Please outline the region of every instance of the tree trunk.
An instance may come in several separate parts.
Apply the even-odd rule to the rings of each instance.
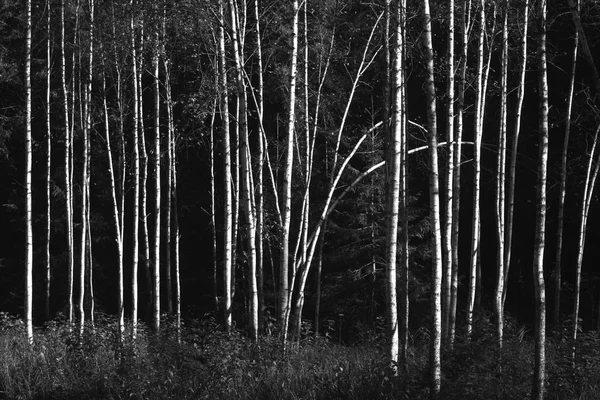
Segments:
[[[66,76],[66,55],[65,48],[66,44],[65,29],[65,0],[61,0],[61,76],[63,96],[63,102],[65,125],[65,148],[64,157],[65,179],[65,192],[67,236],[67,258],[68,280],[68,316],[69,330],[72,326],[73,316],[73,272],[74,260],[73,237],[73,223],[72,180],[71,176],[72,164],[72,130],[70,129],[69,98],[69,94]]]
[[[224,245],[223,266],[225,307],[224,310],[224,317],[227,330],[230,331],[232,326],[232,289],[231,285],[232,265],[232,232],[233,224],[232,211],[231,172],[231,158],[228,97],[227,80],[227,72],[224,25],[225,23],[224,4],[224,0],[219,0],[219,41],[218,45],[219,57],[219,94],[221,106],[221,117],[223,133],[224,185],[224,201],[225,205],[224,220]]]
[[[466,82],[466,73],[468,54],[468,45],[470,18],[470,0],[463,0],[461,14],[461,53],[459,67],[456,112],[456,132],[454,145],[455,149],[454,152],[453,197],[452,206],[453,210],[452,215],[453,219],[452,224],[452,268],[451,289],[449,331],[449,348],[453,349],[455,338],[458,289],[458,269],[459,255],[458,251],[460,224],[459,218],[460,212],[460,200],[462,149],[462,141],[464,114],[464,102]]]
[[[393,71],[390,76],[389,85],[394,89],[390,99],[393,109],[388,114],[391,119],[392,130],[389,132],[386,157],[387,161],[386,175],[388,183],[386,197],[386,218],[387,222],[386,231],[386,273],[387,283],[386,287],[389,347],[388,354],[392,369],[396,370],[398,361],[399,341],[397,310],[397,293],[396,286],[397,276],[396,272],[399,194],[400,186],[400,169],[402,128],[401,119],[401,89],[402,53],[403,49],[402,34],[399,22],[395,26],[396,41],[390,51],[393,55],[393,65],[390,57],[385,57]],[[389,34],[391,15],[391,5],[389,0],[386,3],[386,41]],[[388,121],[384,121],[384,126],[388,126]],[[386,98],[384,108],[389,102]],[[395,13],[399,13],[399,6]]]
[[[26,100],[26,187],[26,258],[25,281],[25,293],[24,310],[28,343],[33,344],[33,321],[32,317],[33,303],[33,239],[32,200],[32,110],[31,66],[32,36],[32,7],[31,0],[26,0],[26,6],[27,20],[26,43],[25,78]]]
[[[485,17],[485,1],[480,1],[480,25],[478,41],[478,58],[476,77],[476,103],[474,127],[475,131],[474,160],[473,200],[472,238],[471,245],[470,274],[468,296],[467,323],[467,338],[471,338],[473,327],[473,314],[475,306],[475,302],[477,282],[477,268],[480,249],[480,190],[481,161],[482,123],[481,123],[483,108],[483,84],[482,80],[484,59],[484,37],[486,28]]]
[[[506,219],[504,265],[505,265],[504,274],[504,278],[503,307],[506,300],[509,271],[511,263],[512,241],[512,237],[514,213],[514,197],[516,178],[516,165],[518,153],[518,144],[520,129],[522,107],[524,98],[525,82],[525,76],[527,64],[527,44],[529,11],[529,0],[526,0],[524,6],[523,34],[521,41],[521,63],[519,75],[519,82],[517,88],[517,104],[515,116],[514,132],[512,143],[510,169],[508,184],[507,213]]]
[[[497,192],[496,201],[497,235],[497,282],[495,298],[496,327],[497,341],[498,348],[502,348],[503,342],[503,319],[504,315],[503,306],[504,280],[504,272],[505,266],[504,262],[505,218],[505,187],[506,183],[505,172],[506,165],[507,103],[508,50],[508,18],[509,0],[504,1],[502,33],[501,99],[500,100],[500,124],[498,144],[496,187]]]
[[[160,230],[161,224],[161,163],[160,126],[160,82],[159,78],[160,36],[157,28],[155,35],[155,40],[152,61],[153,72],[154,106],[154,171],[155,191],[154,195],[155,199],[154,206],[154,229],[153,258],[153,281],[154,285],[153,292],[153,327],[156,333],[160,328],[161,309],[160,298],[160,252],[161,234]]]
[[[560,334],[561,330],[560,311],[560,306],[562,279],[562,253],[563,239],[564,217],[564,211],[566,194],[567,164],[568,148],[570,135],[571,121],[571,117],[575,80],[578,50],[578,32],[577,28],[574,33],[575,34],[573,46],[573,59],[571,67],[571,71],[569,87],[569,94],[567,98],[567,107],[565,119],[565,132],[561,160],[561,174],[559,190],[559,201],[557,222],[558,224],[556,237],[557,243],[555,265],[554,316],[554,328],[556,333]]]
[[[431,219],[435,242],[434,253],[434,264],[432,268],[431,313],[432,323],[430,357],[430,365],[431,385],[430,394],[432,399],[438,399],[441,387],[441,306],[442,254],[439,191],[439,182],[437,148],[436,92],[434,78],[434,61],[429,0],[423,0],[423,7],[424,45],[426,53],[427,71],[425,88],[426,92],[428,129],[428,143],[430,160],[429,183]]]
[[[298,20],[299,8],[298,0],[293,0],[292,5],[293,22],[292,23],[292,43],[289,91],[288,116],[287,136],[286,141],[286,152],[284,164],[284,170],[282,198],[282,223],[281,255],[280,266],[280,286],[279,291],[280,313],[279,318],[283,331],[283,338],[284,344],[287,339],[287,334],[289,315],[290,311],[289,306],[291,294],[291,290],[288,283],[288,274],[290,273],[289,260],[290,227],[291,221],[291,193],[292,181],[295,122],[296,116],[295,112],[298,48],[299,24]]]
[[[455,77],[454,54],[454,0],[449,0],[448,5],[448,22],[447,65],[447,122],[446,126],[448,147],[446,181],[445,212],[443,230],[443,265],[442,308],[443,322],[442,326],[443,330],[442,335],[445,342],[449,342],[450,326],[450,316],[452,273],[452,225],[454,220],[453,215],[454,210],[452,206],[454,194],[454,153],[455,149],[454,142],[454,81]]]
[[[133,220],[132,235],[132,254],[133,258],[132,263],[131,277],[132,297],[131,311],[132,327],[132,339],[135,340],[137,336],[138,306],[138,275],[139,253],[139,219],[140,191],[140,184],[139,135],[144,133],[139,131],[140,121],[141,120],[139,107],[141,94],[138,90],[139,86],[137,65],[138,61],[137,56],[137,47],[135,37],[134,4],[134,0],[131,1],[130,34],[132,57],[133,101],[133,168],[133,183],[134,187],[132,219]]]
[[[45,320],[49,322],[51,313],[50,308],[51,276],[51,261],[50,252],[51,230],[51,158],[52,154],[51,135],[51,47],[51,0],[46,0],[47,10],[47,53],[46,76],[46,144],[47,151],[46,164],[46,229],[45,252]]]
[[[546,189],[549,133],[548,122],[548,90],[546,56],[546,0],[540,0],[538,14],[539,31],[537,41],[537,50],[539,81],[539,128],[540,134],[539,157],[539,165],[537,189],[537,199],[536,222],[534,251],[533,275],[535,295],[535,365],[532,389],[532,399],[543,400],[545,392],[545,362],[546,310],[543,260],[544,259],[546,210]]]

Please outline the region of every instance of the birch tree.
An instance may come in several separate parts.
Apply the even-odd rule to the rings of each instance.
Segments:
[[[160,109],[160,88],[159,69],[160,47],[160,34],[157,28],[154,37],[154,45],[152,58],[153,78],[154,104],[153,116],[154,140],[154,153],[153,155],[155,192],[154,213],[154,232],[153,255],[153,281],[154,285],[153,292],[153,329],[158,332],[160,328],[161,309],[160,298],[160,254],[161,232],[161,164]]]
[[[514,197],[516,181],[516,168],[518,152],[518,145],[521,123],[522,108],[525,91],[525,76],[527,65],[527,46],[529,13],[529,0],[525,0],[524,5],[521,42],[521,62],[519,72],[519,80],[517,86],[517,105],[514,119],[513,140],[512,138],[510,168],[508,180],[507,199],[506,203],[507,208],[505,234],[504,273],[504,277],[503,308],[506,299],[508,276],[511,263],[513,223],[514,215]]]
[[[290,288],[288,280],[288,276],[290,272],[289,261],[290,228],[291,220],[291,195],[294,146],[295,125],[296,115],[295,111],[296,101],[296,91],[299,29],[299,5],[298,0],[293,0],[292,5],[292,45],[290,65],[289,97],[288,110],[288,118],[286,144],[286,151],[284,161],[284,168],[282,198],[282,229],[280,270],[279,307],[280,314],[279,318],[283,328],[284,343],[285,342],[287,333],[289,313],[288,299],[290,298]]]
[[[480,180],[481,170],[481,158],[482,126],[483,99],[484,95],[483,82],[484,56],[484,40],[486,27],[485,16],[485,0],[481,0],[480,4],[478,41],[477,54],[476,89],[474,132],[475,139],[474,152],[473,203],[472,234],[470,264],[469,285],[467,305],[467,338],[471,337],[473,326],[473,314],[475,306],[477,271],[478,260],[480,249],[480,200],[481,184]]]
[[[25,283],[25,297],[24,306],[27,337],[29,343],[33,344],[33,246],[32,194],[32,167],[33,163],[32,148],[32,93],[31,80],[32,24],[32,7],[31,0],[26,0],[26,20],[27,24],[26,35],[25,78],[26,104],[26,130],[25,134],[26,170],[25,174],[26,188],[26,248]]]
[[[224,183],[224,201],[225,205],[223,233],[224,231],[224,238],[223,272],[224,290],[224,314],[225,324],[228,331],[232,328],[232,289],[231,284],[232,266],[233,262],[232,257],[232,238],[233,220],[232,215],[233,209],[232,205],[231,178],[231,153],[230,142],[229,119],[228,91],[227,86],[227,73],[224,24],[225,26],[224,0],[219,0],[219,27],[218,42],[219,64],[219,92],[221,119],[222,123],[224,171],[223,175]]]
[[[135,4],[134,0],[131,0],[130,4],[131,8],[130,25],[130,37],[132,57],[132,81],[133,103],[133,146],[132,150],[133,154],[133,184],[134,188],[132,218],[133,222],[132,231],[132,252],[131,289],[132,303],[131,308],[132,330],[132,337],[135,341],[137,335],[138,305],[138,275],[139,253],[139,219],[140,191],[140,178],[139,135],[144,133],[139,131],[140,119],[140,111],[139,109],[141,93],[139,89],[137,65],[138,61],[135,28],[134,8]]]
[[[46,35],[47,33],[46,70],[46,152],[46,227],[45,250],[45,317],[46,321],[50,321],[50,314],[51,270],[50,242],[51,240],[51,165],[52,152],[51,115],[51,66],[52,62],[51,57],[52,53],[51,50],[52,46],[51,35],[51,0],[46,1],[47,20]]]
[[[393,364],[398,362],[399,341],[397,312],[396,273],[397,241],[398,231],[398,216],[400,181],[401,137],[401,100],[401,77],[402,59],[401,55],[402,49],[402,34],[399,29],[400,23],[395,26],[396,41],[390,51],[395,56],[389,83],[393,90],[392,104],[393,108],[390,114],[393,129],[389,134],[388,154],[386,155],[387,179],[388,183],[386,205],[387,224],[386,241],[386,288],[389,346],[389,358],[394,369],[397,367]],[[391,18],[391,5],[389,0],[386,3],[386,41],[389,36],[388,32]],[[390,62],[391,57],[387,56],[385,61]]]
[[[458,269],[459,255],[458,251],[460,226],[459,222],[460,208],[460,200],[462,149],[462,142],[465,100],[466,76],[471,6],[470,0],[463,0],[461,3],[460,36],[461,42],[461,50],[458,75],[456,106],[456,131],[454,145],[454,160],[453,164],[454,170],[453,179],[452,220],[452,238],[451,242],[452,250],[452,270],[449,317],[449,347],[453,348],[455,339],[455,335],[458,289]]]
[[[577,61],[579,39],[578,38],[579,32],[576,28],[574,34],[573,53],[573,57],[570,74],[569,89],[567,100],[567,108],[565,118],[565,131],[561,159],[561,170],[559,192],[559,198],[556,239],[557,243],[555,265],[555,281],[554,304],[554,325],[556,333],[561,331],[560,314],[560,305],[562,281],[562,255],[563,241],[564,219],[564,213],[566,193],[567,167],[567,159],[571,125],[571,119]]]
[[[540,400],[544,398],[545,390],[545,363],[546,313],[545,288],[543,263],[544,259],[546,211],[546,188],[549,133],[548,120],[548,89],[546,51],[546,0],[541,0],[538,4],[538,22],[537,48],[539,95],[539,132],[540,136],[538,170],[536,219],[533,268],[533,275],[535,295],[535,365],[532,392],[532,399]]]
[[[423,37],[426,59],[426,77],[425,90],[427,105],[429,164],[429,186],[431,221],[434,237],[434,257],[432,269],[431,314],[432,323],[430,357],[430,369],[431,383],[430,394],[432,399],[438,398],[441,387],[441,328],[442,322],[441,317],[442,253],[439,192],[439,180],[437,146],[436,91],[434,77],[434,59],[429,0],[423,0],[423,27],[424,33]]]
[[[502,31],[501,78],[500,111],[500,122],[498,142],[496,190],[497,248],[497,284],[494,302],[495,302],[496,323],[497,329],[497,346],[502,349],[503,339],[503,325],[504,315],[503,306],[504,284],[504,272],[505,266],[504,262],[505,220],[505,190],[506,180],[505,176],[507,133],[507,88],[508,66],[508,24],[509,0],[504,2]]]

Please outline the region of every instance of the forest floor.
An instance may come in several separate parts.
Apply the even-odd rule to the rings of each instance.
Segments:
[[[166,323],[159,338],[141,325],[136,341],[117,342],[115,321],[108,319],[96,322],[94,330],[87,326],[82,339],[63,322],[53,322],[36,332],[34,346],[27,344],[23,321],[1,314],[0,319],[0,399],[211,399],[428,399],[428,333],[423,329],[413,336],[406,365],[394,377],[386,361],[384,332],[373,330],[354,345],[343,345],[328,337],[314,338],[308,335],[295,344],[290,344],[286,356],[282,351],[281,342],[275,335],[262,336],[259,347],[240,333],[226,334],[212,321],[190,323],[184,328],[180,344],[172,325]],[[478,328],[479,335],[469,344],[461,344],[459,337],[455,349],[444,353],[442,399],[524,399],[529,397],[533,365],[533,342],[524,329],[507,329],[503,350],[499,353],[493,339],[493,327],[487,323]],[[572,364],[568,342],[561,339],[549,339],[547,346],[547,399],[598,399],[600,395],[600,337],[595,333],[580,335],[577,361]]]

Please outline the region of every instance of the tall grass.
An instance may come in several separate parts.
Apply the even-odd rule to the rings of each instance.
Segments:
[[[428,399],[428,379],[427,370],[428,348],[426,330],[412,341],[406,372],[394,377],[391,373],[385,357],[384,344],[368,341],[352,346],[344,346],[323,338],[305,338],[298,344],[291,345],[284,356],[278,337],[272,336],[262,337],[258,346],[239,333],[226,334],[212,321],[196,322],[185,327],[182,343],[178,343],[171,324],[165,323],[163,333],[157,337],[142,326],[135,342],[127,338],[123,344],[117,340],[115,320],[104,318],[94,328],[88,327],[83,338],[71,332],[65,322],[54,322],[36,332],[34,346],[27,344],[23,322],[0,313],[0,398],[15,399],[307,399]],[[486,334],[469,345],[459,343],[454,351],[444,355],[443,399],[522,399],[527,397],[531,386],[532,344],[522,332],[508,334],[501,354],[495,349],[492,336]],[[559,340],[548,343],[549,399],[593,399],[599,391],[600,344],[596,335],[584,335],[581,345],[582,355],[572,367],[565,342]]]

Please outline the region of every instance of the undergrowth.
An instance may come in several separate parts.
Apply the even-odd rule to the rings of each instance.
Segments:
[[[422,329],[412,337],[407,363],[399,368],[399,374],[395,377],[387,363],[384,343],[374,342],[373,337],[382,338],[375,332],[371,339],[352,346],[341,345],[327,338],[314,338],[307,336],[298,343],[290,344],[285,355],[277,336],[263,336],[258,346],[239,332],[226,333],[212,320],[190,322],[183,330],[181,343],[177,341],[173,325],[167,322],[161,334],[157,337],[141,324],[136,340],[132,340],[127,329],[123,343],[118,342],[116,322],[107,317],[86,328],[82,336],[63,321],[56,321],[35,332],[34,346],[27,343],[23,323],[18,319],[0,313],[0,398],[7,399],[331,399],[428,399],[428,332]],[[454,350],[444,353],[442,399],[527,399],[530,390],[533,361],[533,344],[525,330],[508,327],[503,350],[497,351],[490,323],[480,322],[478,331],[480,335],[470,343],[462,342],[459,336]],[[579,356],[573,365],[570,356],[570,347],[564,339],[549,339],[547,347],[548,399],[593,399],[600,393],[600,338],[595,334],[581,335],[578,347]]]

